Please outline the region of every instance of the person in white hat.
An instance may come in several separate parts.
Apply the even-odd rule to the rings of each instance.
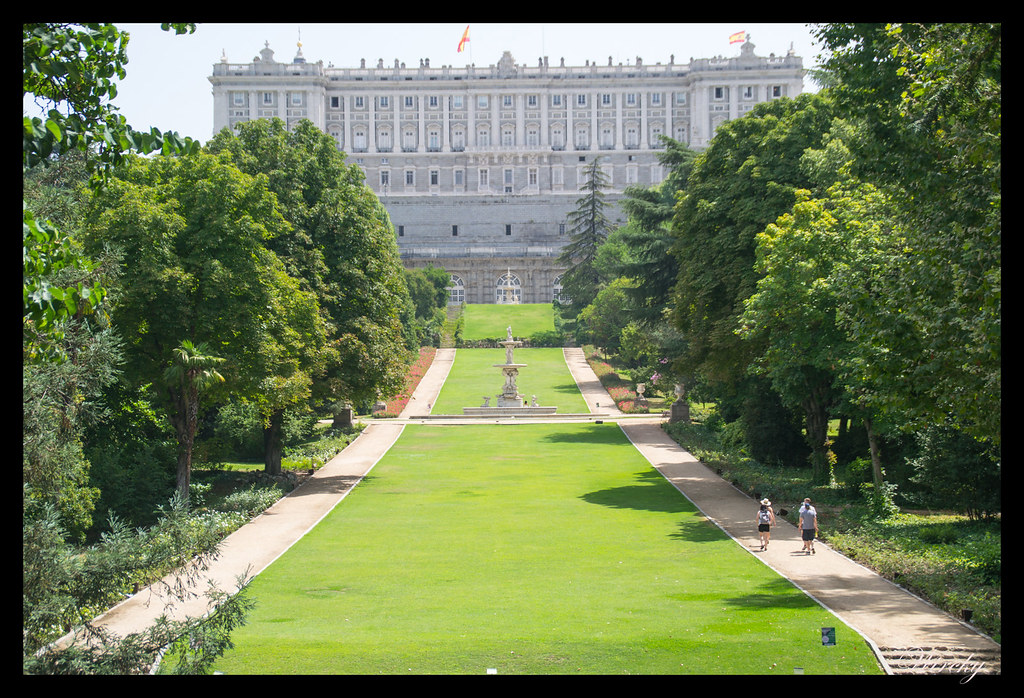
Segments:
[[[765,550],[770,541],[770,535],[771,527],[775,525],[775,515],[769,500],[766,498],[760,502],[760,506],[756,516],[757,526],[760,539],[761,551]]]

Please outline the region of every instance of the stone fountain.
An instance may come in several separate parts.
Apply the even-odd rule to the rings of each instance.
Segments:
[[[519,370],[527,364],[516,363],[514,359],[514,349],[523,343],[513,338],[510,325],[507,329],[507,335],[504,341],[499,342],[505,349],[505,363],[493,365],[501,370],[504,377],[504,382],[501,393],[497,395],[497,406],[490,406],[490,396],[484,396],[484,404],[479,407],[463,407],[463,413],[467,415],[480,416],[537,416],[555,414],[557,407],[538,406],[536,396],[533,396],[531,403],[527,404],[525,398],[518,393],[517,380]]]

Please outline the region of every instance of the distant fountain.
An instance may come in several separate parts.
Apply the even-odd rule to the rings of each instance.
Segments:
[[[516,381],[519,368],[523,368],[527,364],[517,364],[514,360],[514,348],[521,346],[522,342],[513,339],[510,325],[507,329],[506,340],[499,342],[505,349],[506,364],[497,364],[493,366],[501,368],[504,378],[502,393],[498,397],[497,406],[502,407],[522,407],[525,399],[519,394]]]
[[[507,329],[507,335],[504,341],[499,342],[505,349],[505,364],[493,364],[502,370],[504,381],[501,393],[497,396],[497,406],[490,406],[490,396],[484,396],[484,404],[480,407],[464,407],[463,411],[465,415],[484,416],[537,416],[555,414],[557,407],[540,406],[537,402],[536,395],[532,396],[532,402],[528,405],[523,395],[519,394],[517,384],[518,373],[520,368],[524,368],[526,364],[516,363],[514,359],[514,349],[523,343],[513,338],[510,325]]]

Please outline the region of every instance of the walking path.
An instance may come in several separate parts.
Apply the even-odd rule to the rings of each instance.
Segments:
[[[864,636],[890,673],[937,673],[943,666],[951,674],[999,673],[1000,645],[957,620],[818,541],[815,556],[803,555],[796,527],[784,521],[773,530],[768,550],[760,552],[754,517],[758,505],[677,445],[660,427],[661,417],[640,419],[621,414],[588,365],[581,349],[565,349],[566,362],[593,413],[592,420],[615,419],[635,447],[696,507],[737,542]],[[440,350],[399,419],[373,422],[343,451],[300,486],[223,542],[220,556],[204,574],[221,589],[235,591],[239,575],[257,575],[328,514],[395,443],[406,423],[424,421],[454,362],[455,349]],[[155,586],[138,593],[97,619],[96,623],[121,636],[147,628],[164,610],[164,598]],[[173,618],[201,615],[207,610],[204,598],[176,607]],[[837,637],[837,643],[852,640]],[[432,424],[445,423],[434,417]]]

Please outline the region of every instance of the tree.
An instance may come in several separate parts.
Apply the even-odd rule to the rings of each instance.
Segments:
[[[742,417],[745,406],[774,403],[770,396],[754,397],[751,393],[771,388],[767,381],[752,379],[747,370],[764,347],[736,335],[744,300],[754,293],[759,275],[755,268],[757,234],[793,207],[798,189],[815,187],[800,162],[807,148],[819,148],[836,112],[827,95],[805,94],[793,99],[781,99],[756,105],[746,116],[721,125],[708,148],[697,158],[678,203],[672,225],[674,244],[672,250],[679,272],[671,292],[670,320],[687,339],[684,352],[673,365],[685,385],[707,385],[725,419]],[[778,440],[788,442],[789,436],[780,434]],[[780,424],[790,423],[788,416]]]
[[[84,556],[67,542],[82,523],[61,500],[85,501],[78,494],[89,464],[81,457],[82,417],[96,416],[98,391],[119,375],[120,351],[104,315],[109,303],[105,257],[84,252],[75,238],[23,207],[24,307],[23,324],[24,456],[25,465],[23,553],[25,560],[23,658],[24,673],[136,673],[147,670],[159,650],[183,638],[198,639],[202,652],[188,655],[187,667],[200,671],[230,643],[229,629],[243,623],[248,604],[241,594],[217,599],[206,616],[181,623],[160,623],[137,636],[126,638],[103,637],[88,648],[46,646],[68,621],[92,613],[98,605],[80,590],[106,581],[83,563]],[[102,187],[107,176],[132,152],[195,153],[198,143],[152,129],[147,134],[130,128],[111,102],[117,91],[112,78],[125,76],[127,35],[109,24],[23,24],[23,102],[31,98],[48,112],[46,118],[23,117],[23,173],[73,152],[84,155],[85,171],[95,174],[93,186]],[[121,569],[131,565],[122,555],[105,555],[110,566]],[[163,24],[179,33],[194,30],[194,24]],[[87,502],[77,509],[87,515],[91,506]],[[64,583],[81,577],[85,584]],[[48,496],[47,489],[60,493],[56,498]],[[59,224],[79,217],[58,218]]]
[[[409,291],[410,299],[408,309],[403,315],[403,324],[412,335],[413,344],[406,343],[409,348],[418,351],[420,347],[428,345],[437,346],[444,323],[447,318],[447,309],[449,294],[450,275],[442,268],[429,265],[425,268],[405,269],[405,280]]]
[[[829,228],[830,220],[816,228],[810,218],[815,215],[826,215],[799,201],[791,214],[786,214],[758,235],[757,270],[762,275],[757,284],[757,292],[744,301],[746,310],[742,317],[741,335],[751,338],[760,337],[765,340],[765,351],[754,365],[771,377],[773,386],[786,403],[802,408],[806,417],[806,434],[812,453],[814,481],[819,484],[831,484],[832,478],[826,456],[826,446],[829,409],[834,399],[835,366],[845,338],[834,324],[835,310],[830,289],[824,281],[830,273],[828,251],[837,241]]]
[[[818,146],[832,119],[833,111],[826,96],[806,94],[794,99],[782,99],[757,105],[747,116],[721,125],[709,147],[699,156],[679,204],[673,226],[679,275],[673,288],[673,319],[690,341],[686,364],[712,382],[725,383],[741,379],[758,348],[742,344],[734,332],[743,301],[755,291],[758,274],[754,271],[756,235],[794,205],[796,188],[806,188],[810,184],[798,165],[805,148]]]
[[[953,414],[956,424],[976,438],[1000,443],[1001,386],[1001,25],[986,23],[940,23],[932,24],[819,24],[814,33],[829,53],[823,67],[833,78],[832,94],[843,110],[867,131],[853,174],[883,190],[908,237],[904,249],[891,257],[888,273],[875,282],[882,306],[871,333],[864,332],[864,340],[888,348],[893,375],[905,376],[903,391],[889,393],[892,408],[904,411],[907,430],[941,422]],[[897,318],[904,334],[897,336],[890,329]]]
[[[223,382],[224,378],[214,367],[224,363],[224,359],[210,354],[207,344],[194,345],[191,340],[184,340],[172,352],[172,364],[165,369],[164,376],[168,390],[171,394],[175,409],[171,416],[171,421],[183,446],[179,455],[177,471],[177,488],[181,497],[188,497],[190,480],[192,450],[198,421],[199,393],[215,383]]]
[[[583,172],[584,181],[580,189],[585,194],[575,201],[577,208],[568,215],[569,229],[569,241],[561,250],[558,263],[569,267],[562,277],[563,290],[571,299],[577,313],[592,302],[600,287],[600,277],[595,267],[598,250],[607,237],[611,226],[605,214],[606,205],[604,191],[610,183],[607,174],[601,169],[601,157],[593,159]]]
[[[111,24],[23,23],[23,99],[31,95],[37,106],[46,111],[46,118],[25,116],[23,120],[23,160],[26,168],[44,162],[53,154],[62,154],[74,149],[90,152],[86,166],[102,178],[120,164],[128,152],[196,152],[200,144],[189,138],[182,139],[175,132],[161,133],[156,127],[145,133],[134,130],[118,112],[112,101],[117,95],[116,79],[125,79],[129,35]],[[195,25],[188,23],[163,23],[162,28],[179,34],[195,32]]]
[[[385,209],[365,184],[361,169],[346,163],[334,140],[304,119],[290,132],[279,119],[240,123],[237,135],[225,129],[206,145],[212,153],[226,153],[244,173],[264,175],[281,204],[281,212],[291,225],[287,233],[275,237],[271,245],[291,274],[315,293],[330,329],[329,339],[332,353],[324,372],[318,375],[313,385],[314,398],[329,404],[338,418],[345,403],[370,401],[397,393],[404,385],[406,367],[411,359],[400,318],[409,297],[394,231]]]
[[[628,187],[620,204],[630,222],[616,231],[631,254],[616,271],[616,275],[626,276],[634,280],[635,286],[627,291],[633,299],[637,318],[649,324],[656,324],[663,321],[663,313],[669,303],[671,289],[679,273],[678,262],[671,252],[673,241],[671,224],[678,194],[686,189],[686,184],[698,154],[684,145],[662,136],[665,150],[658,155],[659,162],[668,169],[668,176],[656,187]]]
[[[599,346],[607,353],[617,353],[620,347],[622,331],[628,324],[632,313],[629,304],[628,290],[634,282],[620,277],[598,292],[593,302],[581,310],[578,317],[580,327],[578,331],[588,340]]]
[[[227,392],[260,405],[265,416],[309,393],[310,371],[317,370],[314,358],[325,344],[325,330],[313,295],[288,276],[280,259],[266,247],[266,241],[286,232],[288,225],[278,210],[276,197],[267,188],[266,177],[249,177],[233,166],[228,157],[202,153],[187,157],[131,160],[92,201],[88,220],[87,243],[96,250],[109,245],[123,252],[131,285],[120,289],[112,310],[113,322],[126,339],[126,378],[136,385],[164,386],[159,402],[177,429],[179,449],[179,488],[186,488],[190,451],[189,412],[196,404],[184,398],[180,386],[164,382],[166,369],[173,364],[176,348],[186,340],[224,359],[221,370]]]

